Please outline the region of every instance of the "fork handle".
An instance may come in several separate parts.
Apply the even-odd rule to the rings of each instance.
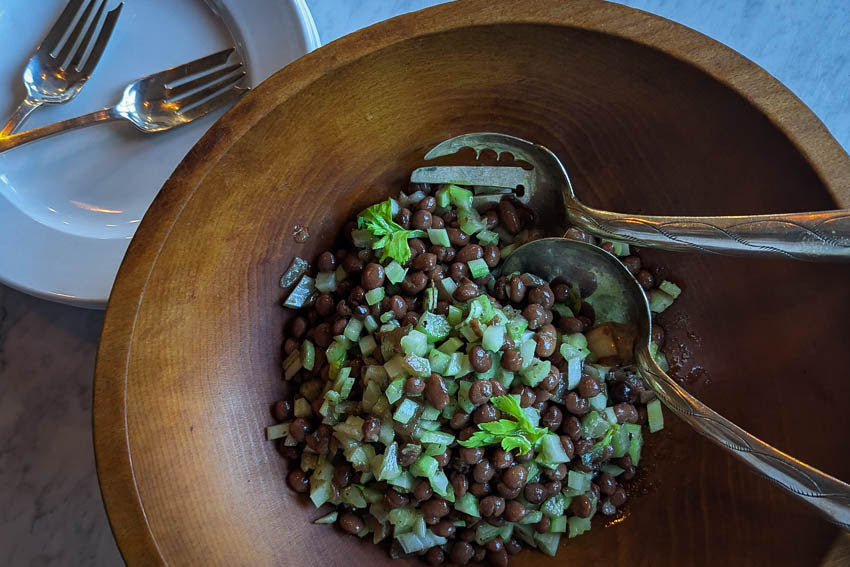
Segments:
[[[121,116],[116,112],[114,108],[108,108],[34,129],[20,133],[2,137],[0,137],[0,153],[31,142],[37,140],[55,135],[66,131],[89,126],[102,122],[121,119]]]
[[[33,100],[27,97],[16,109],[0,130],[0,139],[14,133],[33,111],[43,105],[44,103]]]
[[[667,408],[671,410],[698,432],[725,449],[756,471],[794,496],[817,509],[829,520],[845,530],[850,530],[850,485],[802,462],[767,444],[721,416],[692,396],[664,372],[655,362],[646,345],[636,349],[640,373],[647,381]]]
[[[640,216],[608,212],[591,208],[577,202],[569,202],[567,206],[571,222],[594,235],[635,245],[680,251],[712,253],[740,256],[761,256],[811,261],[850,261],[850,210],[743,216],[694,217],[678,216]]]

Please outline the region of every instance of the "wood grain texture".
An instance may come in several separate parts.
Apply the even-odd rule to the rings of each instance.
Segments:
[[[392,19],[327,45],[279,72],[232,109],[192,150],[161,192],[141,224],[120,271],[108,307],[98,358],[95,388],[95,445],[102,491],[118,543],[129,565],[371,565],[387,561],[384,550],[309,523],[317,514],[285,488],[284,464],[263,436],[270,402],[278,397],[283,313],[278,279],[294,255],[309,258],[330,246],[345,219],[397,187],[434,143],[465,131],[498,130],[544,143],[562,157],[581,199],[592,205],[633,212],[721,214],[794,211],[850,206],[850,160],[812,113],[768,74],[722,45],[674,23],[623,7],[591,0],[500,2],[467,0]],[[850,431],[846,419],[850,388],[843,376],[849,365],[850,268],[655,253],[647,261],[666,264],[687,292],[664,318],[682,365],[700,360],[712,379],[695,383],[692,388],[713,407],[763,439],[840,478],[850,478]],[[513,561],[516,566],[579,562],[650,565],[816,565],[827,553],[836,530],[671,418],[664,432],[651,438],[643,487],[623,521],[564,544],[556,560],[525,552]],[[312,237],[298,245],[290,235],[294,224],[308,225]]]

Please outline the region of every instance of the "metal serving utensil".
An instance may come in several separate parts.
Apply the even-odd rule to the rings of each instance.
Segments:
[[[144,133],[161,132],[190,122],[237,99],[249,89],[236,86],[245,75],[240,62],[225,66],[234,49],[231,48],[137,80],[127,86],[119,103],[113,107],[24,132],[0,138],[0,152],[43,138],[74,129],[112,120],[127,120]]]
[[[501,273],[528,272],[549,281],[560,275],[572,282],[595,282],[596,289],[586,300],[593,306],[599,321],[614,321],[634,327],[638,332],[634,353],[639,371],[664,405],[694,429],[744,462],[757,472],[798,498],[816,508],[831,521],[850,530],[850,485],[801,462],[756,438],[715,412],[692,396],[665,373],[650,353],[652,319],[647,298],[640,284],[615,256],[598,247],[582,242],[560,238],[545,238],[522,245],[508,257],[501,269]]]
[[[669,216],[641,216],[609,212],[588,207],[577,199],[566,170],[555,154],[543,146],[513,136],[497,133],[468,133],[443,141],[426,153],[425,160],[453,154],[464,148],[474,148],[477,157],[484,150],[492,150],[500,154],[507,152],[533,166],[534,174],[517,198],[540,214],[549,217],[564,217],[553,205],[556,200],[562,200],[569,223],[593,235],[634,245],[680,251],[713,253],[742,256],[766,256],[813,261],[850,261],[850,210],[843,210],[765,215],[703,217]],[[456,173],[439,166],[422,168],[415,173],[416,181],[444,182]],[[517,175],[508,168],[479,166],[479,170],[489,170],[487,175],[492,185],[508,183]]]
[[[0,138],[14,133],[32,112],[44,104],[57,104],[67,102],[74,98],[88,80],[101,57],[123,6],[123,2],[106,14],[99,32],[95,35],[106,5],[106,0],[71,0],[28,62],[23,75],[27,96],[0,130]],[[92,11],[97,3],[97,9],[92,17]],[[85,9],[76,17],[85,4]]]

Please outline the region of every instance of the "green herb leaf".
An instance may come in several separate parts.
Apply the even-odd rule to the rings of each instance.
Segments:
[[[467,448],[472,448],[490,445],[494,444],[498,442],[498,436],[484,431],[476,431],[470,438],[465,441],[459,441],[460,445]]]
[[[478,424],[479,430],[466,441],[460,441],[461,445],[467,447],[479,447],[489,445],[500,444],[505,451],[516,449],[522,454],[530,452],[549,431],[545,428],[537,427],[533,425],[515,397],[509,395],[492,397],[490,401],[501,411],[515,418],[517,420],[502,419],[492,422]]]
[[[527,439],[521,436],[509,436],[503,438],[501,442],[502,449],[505,451],[509,451],[514,449],[518,449],[518,454],[522,455],[527,453],[532,450],[532,445]]]
[[[514,421],[503,419],[497,421],[480,424],[480,429],[492,434],[501,435],[510,435],[520,431],[520,424]]]
[[[358,228],[368,228],[375,236],[387,235],[404,229],[392,220],[392,203],[391,199],[387,199],[387,201],[370,206],[359,214],[357,220]]]
[[[387,198],[387,201],[373,205],[361,212],[357,220],[358,228],[364,228],[380,238],[371,245],[373,249],[382,249],[381,261],[391,258],[403,265],[410,259],[411,253],[407,239],[417,237],[424,237],[427,232],[419,230],[405,230],[392,219],[392,200]]]

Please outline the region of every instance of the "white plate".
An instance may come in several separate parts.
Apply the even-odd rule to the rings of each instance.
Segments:
[[[0,282],[43,298],[96,309],[104,307],[116,273],[135,228],[162,185],[187,152],[224,111],[222,110],[174,131],[145,136],[126,123],[99,125],[30,144],[0,155]],[[318,33],[304,0],[127,0],[109,43],[93,75],[75,99],[66,104],[43,107],[31,115],[24,130],[113,105],[127,82],[236,44],[247,67],[249,85],[254,86],[285,65],[319,46]],[[65,5],[66,0],[0,0],[0,37],[4,38],[0,59],[0,122],[4,122],[23,97],[22,68]],[[118,2],[109,0],[108,9]]]

